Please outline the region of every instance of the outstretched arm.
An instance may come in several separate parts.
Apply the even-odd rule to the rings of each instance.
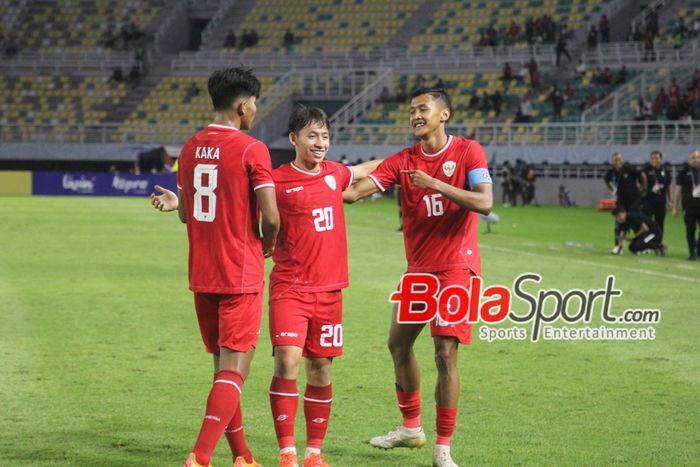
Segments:
[[[368,177],[360,180],[343,191],[343,201],[347,203],[352,203],[380,191],[373,181]]]
[[[372,172],[376,169],[383,160],[374,160],[366,162],[350,167],[351,172],[352,170],[354,180],[360,180],[365,178]]]
[[[156,195],[155,193],[151,193],[150,197],[153,207],[163,212],[168,212],[177,210],[180,219],[182,223],[186,222],[184,199],[182,199],[182,193],[179,189],[177,194],[159,185],[155,185],[156,191],[160,192],[160,195]]]
[[[421,189],[432,189],[442,194],[449,199],[464,208],[482,214],[487,215],[491,212],[493,205],[493,191],[491,183],[482,183],[476,184],[472,191],[459,188],[434,178],[419,170],[402,170],[401,173],[409,174],[411,181],[411,185]]]

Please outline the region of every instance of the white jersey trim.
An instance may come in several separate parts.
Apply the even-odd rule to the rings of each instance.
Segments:
[[[348,187],[352,185],[354,181],[354,172],[352,169],[352,167],[345,166],[350,172],[350,181],[349,179]]]
[[[211,123],[213,124],[209,124],[208,127],[216,127],[220,128],[237,130],[238,132],[238,128],[232,126],[217,124]]]
[[[259,185],[258,185],[253,188],[254,191],[257,191],[258,189],[270,187],[270,188],[274,188],[276,184],[272,183],[264,183]]]
[[[386,189],[377,179],[374,175],[371,174],[367,176],[370,178],[379,189],[382,192],[386,191]]]
[[[448,135],[448,139],[444,146],[438,152],[430,154],[425,152],[422,146],[421,147],[421,154],[427,157],[435,157],[441,155],[451,144],[453,138],[452,135]]]
[[[298,171],[299,172],[309,175],[314,176],[321,174],[321,169],[319,164],[319,170],[316,172],[312,172],[298,167],[292,162],[290,162],[291,167]]]

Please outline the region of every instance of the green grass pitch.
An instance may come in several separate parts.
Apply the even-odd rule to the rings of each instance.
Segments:
[[[186,233],[175,214],[160,214],[149,208],[147,199],[5,197],[0,202],[0,466],[180,466],[195,441],[211,379],[211,363],[201,344],[186,278]],[[459,465],[698,465],[700,457],[700,264],[687,262],[682,220],[668,217],[667,226],[668,257],[610,257],[613,218],[586,208],[496,208],[502,219],[489,235],[479,226],[485,283],[510,285],[516,276],[529,270],[543,275],[542,288],[602,288],[606,276],[613,272],[624,295],[613,303],[615,312],[626,307],[658,308],[663,312],[655,341],[553,342],[504,341],[489,343],[480,340],[460,349],[462,395],[452,454]],[[345,293],[345,355],[333,364],[334,406],[324,452],[333,466],[429,466],[435,437],[433,390],[435,375],[430,337],[425,332],[416,346],[423,379],[423,419],[430,443],[422,450],[378,451],[366,444],[369,438],[393,428],[400,420],[393,390],[393,371],[385,345],[391,307],[387,300],[406,265],[395,203],[388,201],[347,206],[351,286]],[[267,394],[272,368],[266,320],[243,398],[244,420],[250,448],[264,466],[275,466],[277,452]],[[222,440],[212,461],[216,467],[231,465],[228,447]],[[303,450],[305,438],[301,407],[297,422],[297,446]],[[592,247],[567,247],[566,240]]]

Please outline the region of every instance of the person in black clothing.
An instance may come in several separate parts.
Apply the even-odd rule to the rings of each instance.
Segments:
[[[678,174],[676,180],[676,188],[672,213],[674,217],[678,215],[678,209],[682,197],[682,207],[685,213],[684,220],[686,227],[686,236],[689,252],[688,260],[698,260],[700,245],[700,150],[693,150],[688,157],[688,163]],[[695,234],[696,226],[698,229],[698,239],[695,238]]]
[[[624,208],[626,212],[633,213],[638,213],[641,209],[641,193],[646,190],[646,175],[624,161],[622,154],[616,152],[612,156],[611,162],[612,168],[604,175],[604,181],[617,201],[616,206]],[[620,225],[616,223],[615,230],[615,246],[613,249],[613,254],[617,254],[621,251],[618,240],[620,233]]]
[[[667,167],[662,164],[663,156],[660,151],[653,151],[650,156],[650,162],[644,166],[643,171],[647,180],[647,190],[642,202],[643,208],[643,213],[654,220],[658,224],[660,231],[660,237],[659,242],[663,241],[664,225],[667,205],[671,208],[671,174]]]
[[[617,223],[620,227],[620,234],[618,238],[618,243],[621,253],[623,244],[625,240],[630,241],[629,250],[634,254],[640,254],[647,250],[652,250],[658,255],[665,256],[667,248],[659,241],[660,231],[658,225],[648,217],[642,214],[636,213],[628,213],[623,207],[617,207],[611,212],[615,218]],[[628,235],[629,230],[633,233]]]

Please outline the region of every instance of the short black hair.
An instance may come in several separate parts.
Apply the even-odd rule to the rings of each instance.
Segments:
[[[238,98],[248,98],[252,96],[259,97],[261,86],[260,82],[250,69],[240,67],[236,68],[231,67],[214,71],[208,81],[208,89],[213,105],[215,111],[223,111],[229,109]]]
[[[444,88],[419,87],[411,93],[410,97],[411,101],[412,99],[421,95],[428,94],[436,100],[441,101],[445,107],[449,109],[450,113],[450,117],[447,118],[451,118],[453,111],[451,100]]]
[[[318,107],[308,107],[301,104],[296,105],[289,118],[288,125],[288,131],[296,134],[311,123],[315,123],[326,127],[326,129],[330,131],[330,124],[329,119],[324,110]]]
[[[611,212],[613,216],[616,216],[621,213],[625,213],[627,212],[625,208],[622,206],[616,206]]]
[[[658,154],[661,159],[663,159],[663,155],[661,151],[659,150],[655,150],[650,153],[650,156],[652,156],[656,154]]]

